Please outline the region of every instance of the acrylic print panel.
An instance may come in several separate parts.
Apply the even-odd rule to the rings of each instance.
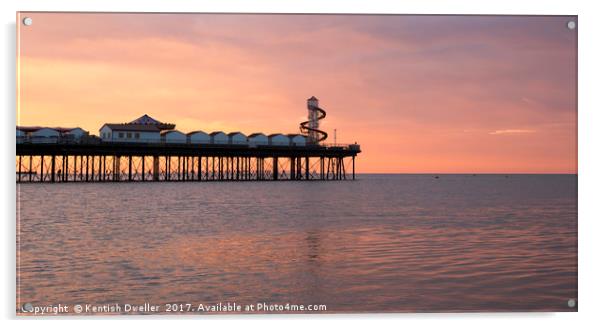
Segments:
[[[467,16],[65,13],[24,12],[18,14],[18,99],[16,137],[17,241],[17,280],[16,311],[18,315],[191,314],[225,314],[542,311],[577,311],[577,129],[576,112],[577,16]]]

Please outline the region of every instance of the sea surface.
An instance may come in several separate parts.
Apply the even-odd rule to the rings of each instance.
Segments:
[[[215,305],[222,304],[326,305],[326,313],[373,312],[575,311],[578,306],[568,307],[569,300],[577,301],[577,175],[430,175],[359,175],[356,181],[93,183],[17,184],[17,313],[28,303],[37,306],[53,305],[156,304],[165,308],[165,304]]]

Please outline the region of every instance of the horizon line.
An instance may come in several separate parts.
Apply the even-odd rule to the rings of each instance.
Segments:
[[[370,174],[377,175],[375,174],[388,175],[578,175],[578,172],[515,172],[483,172],[485,173],[477,172],[447,172],[443,173],[437,172],[356,172],[355,175],[364,174]]]

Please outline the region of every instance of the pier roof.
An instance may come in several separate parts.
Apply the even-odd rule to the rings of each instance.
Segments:
[[[165,131],[161,131],[160,135],[161,134],[163,136],[169,134],[175,133],[176,134],[180,134],[184,135],[185,134],[180,131],[176,130],[167,130]]]
[[[191,135],[199,133],[207,135],[209,135],[209,134],[201,130],[195,130],[197,131],[192,131],[188,133],[187,134],[187,135]]]
[[[66,133],[76,129],[82,129],[78,127],[72,128],[74,127],[52,127],[32,126],[17,126],[16,129],[25,132],[33,132],[37,131],[41,129],[50,129],[55,130],[61,133]]]
[[[36,126],[17,126],[16,129],[25,132],[34,132],[43,128],[44,127]]]
[[[156,125],[161,124],[163,123],[151,117],[146,114],[144,114],[144,115],[130,122],[129,124],[133,124],[152,125]]]
[[[130,131],[151,132],[158,132],[161,130],[156,125],[144,124],[114,124],[108,123],[103,125],[103,127],[106,126],[110,128],[111,130],[116,131]]]

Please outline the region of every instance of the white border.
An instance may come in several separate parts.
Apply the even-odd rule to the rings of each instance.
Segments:
[[[460,0],[455,1],[433,0],[393,1],[380,0],[360,1],[356,0],[254,1],[246,0],[196,1],[174,0],[170,1],[150,0],[144,1],[106,0],[67,1],[20,0],[11,2],[0,1],[2,22],[2,71],[1,88],[3,105],[2,134],[3,152],[0,180],[3,184],[1,201],[4,211],[3,222],[2,255],[0,311],[4,320],[13,320],[4,324],[67,326],[79,326],[83,324],[77,320],[60,321],[53,318],[43,320],[15,319],[15,206],[14,161],[15,143],[13,131],[15,120],[15,11],[133,11],[156,12],[263,12],[280,13],[297,12],[320,13],[392,13],[415,14],[528,14],[579,15],[579,177],[579,313],[537,314],[427,314],[371,315],[297,315],[187,317],[183,320],[171,317],[149,318],[117,317],[124,320],[86,320],[85,325],[102,326],[109,324],[129,325],[132,320],[145,320],[144,325],[161,326],[174,319],[178,325],[220,325],[229,324],[261,326],[343,325],[364,326],[374,319],[379,326],[415,325],[461,327],[505,327],[518,324],[556,327],[589,326],[601,321],[597,314],[600,306],[601,255],[596,250],[602,250],[601,215],[597,212],[602,194],[600,143],[602,135],[600,78],[602,74],[600,62],[601,50],[602,13],[596,1],[544,1],[508,0],[504,1]]]

